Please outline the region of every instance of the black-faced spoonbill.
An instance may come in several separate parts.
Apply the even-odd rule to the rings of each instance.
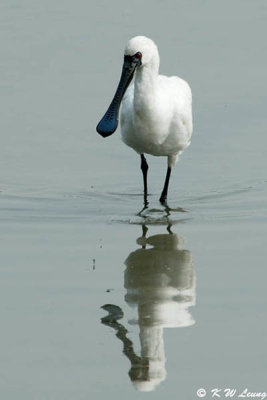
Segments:
[[[105,138],[115,132],[118,125],[119,109],[122,101],[122,107],[120,115],[122,140],[136,151],[141,157],[141,167],[143,175],[145,206],[147,202],[147,174],[148,166],[144,154],[168,157],[168,165],[166,178],[160,199],[161,203],[166,204],[168,188],[171,171],[179,155],[190,143],[193,128],[192,117],[192,96],[190,87],[184,80],[176,76],[168,77],[159,74],[159,55],[157,47],[151,39],[143,36],[136,36],[129,41],[125,49],[123,66],[119,85],[112,101],[106,113],[97,126],[97,132]],[[129,85],[133,79],[133,84]]]

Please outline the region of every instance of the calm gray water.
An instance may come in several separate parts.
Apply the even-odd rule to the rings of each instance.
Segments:
[[[266,106],[267,96],[267,3],[263,0],[243,0],[216,2],[210,0],[178,1],[64,1],[2,0],[0,7],[0,196],[1,240],[0,289],[1,297],[0,388],[1,400],[133,399],[197,399],[197,389],[204,388],[207,392],[206,399],[212,399],[211,390],[230,388],[237,390],[234,399],[244,390],[257,393],[266,392],[267,354],[266,284],[267,182],[266,174],[267,122]],[[110,101],[119,78],[124,47],[128,38],[144,33],[158,44],[161,57],[161,73],[168,75],[178,74],[191,84],[194,101],[194,132],[191,145],[182,156],[170,180],[169,211],[158,203],[165,175],[166,159],[149,157],[149,208],[142,213],[142,181],[138,155],[121,143],[119,132],[104,141],[95,131],[95,127]]]

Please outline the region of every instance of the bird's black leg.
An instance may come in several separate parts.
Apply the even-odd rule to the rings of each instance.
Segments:
[[[144,192],[144,204],[147,205],[147,178],[148,164],[147,164],[145,156],[142,153],[141,156],[141,169],[143,174]]]
[[[167,172],[166,176],[163,190],[161,194],[160,201],[163,204],[165,204],[167,199],[167,195],[169,182],[171,173],[171,167],[168,166]]]

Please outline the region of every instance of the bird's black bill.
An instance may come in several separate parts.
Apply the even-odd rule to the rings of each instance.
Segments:
[[[107,111],[96,127],[97,132],[103,137],[107,137],[114,133],[117,128],[118,124],[118,118],[120,105],[124,94],[131,81],[133,77],[136,66],[140,65],[134,56],[125,56],[121,76],[118,87],[115,94],[113,99]]]

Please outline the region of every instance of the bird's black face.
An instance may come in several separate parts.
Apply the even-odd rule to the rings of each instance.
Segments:
[[[124,94],[132,79],[133,78],[136,67],[140,67],[142,64],[142,53],[138,52],[131,56],[129,55],[124,55],[124,61],[120,81],[117,89],[113,99],[107,111],[97,126],[96,130],[101,136],[105,137],[109,136],[114,133],[117,128],[118,124],[118,117],[120,105]]]
[[[135,65],[138,66],[138,67],[142,65],[142,53],[140,52],[138,52],[132,56],[126,56],[124,57],[129,57],[133,60],[131,61],[137,64]]]

